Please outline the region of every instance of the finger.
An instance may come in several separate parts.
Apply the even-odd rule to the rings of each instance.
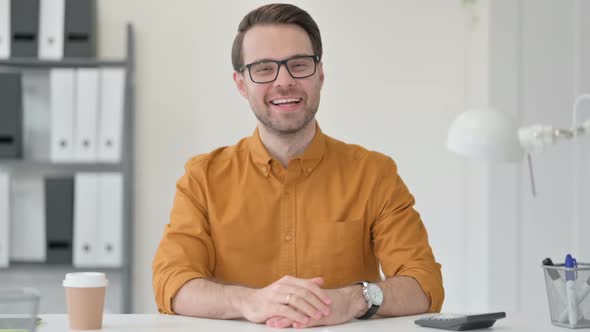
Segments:
[[[314,277],[316,278],[308,279],[312,282],[318,286],[320,286],[321,287],[324,283],[324,279],[321,277]],[[332,302],[330,298],[325,298],[327,299],[322,299],[324,303],[329,304]]]
[[[295,321],[303,324],[307,324],[310,320],[310,318],[304,314],[287,305],[278,305],[278,307],[275,311],[279,315],[289,319],[295,322]]]
[[[324,279],[321,277],[314,277],[316,278],[308,279],[317,285],[320,286],[322,286],[324,282]]]
[[[288,304],[292,307],[305,314],[309,317],[316,319],[321,319],[323,314],[322,310],[315,307],[311,304],[305,299],[293,293],[290,298],[290,300]],[[314,297],[313,298],[316,302],[321,305],[321,302]]]
[[[265,323],[267,325],[271,325],[277,322],[283,318],[284,317],[278,316],[273,316],[269,318],[268,318]]]
[[[275,323],[274,327],[279,328],[284,328],[292,326],[294,322],[291,320],[287,318],[281,318]]]
[[[324,283],[324,279],[321,277],[316,277],[308,280],[312,281],[311,282],[315,284],[319,287],[323,286]],[[321,299],[327,304],[329,304],[331,303],[331,299],[326,295],[326,298]]]
[[[321,284],[323,284],[323,278],[319,277],[309,279],[304,279],[292,278],[293,283],[298,286],[306,289],[313,293],[313,294],[326,304],[330,304],[331,300],[328,296],[326,292],[316,283],[321,281]],[[315,278],[315,283],[314,281],[313,281]]]
[[[328,306],[317,298],[314,294],[304,289],[297,287],[283,285],[276,296],[277,302],[291,306],[296,309],[301,311],[310,317],[317,319],[320,319],[324,315],[328,315],[330,311]]]
[[[299,287],[292,287],[286,286],[281,290],[287,292],[291,295],[286,295],[286,300],[289,300],[287,304],[295,306],[298,309],[304,312],[309,316],[317,319],[321,318],[321,315],[329,315],[330,311],[329,306],[322,301],[312,292],[307,289]]]
[[[313,297],[317,297],[318,301],[322,303],[322,305],[314,305],[324,313],[327,309],[326,305],[332,302],[327,293],[311,280],[315,279],[316,283],[324,280],[320,278],[306,279],[302,279],[296,278],[289,276],[285,276],[278,282],[276,286],[278,291],[285,293],[293,292],[293,287],[301,288],[313,294],[312,298]],[[307,295],[300,292],[297,292],[298,295],[306,299],[310,299],[311,297]]]
[[[276,328],[285,328],[290,326],[294,323],[290,319],[278,317],[274,317],[266,321],[266,326]]]
[[[300,323],[294,322],[293,324],[293,328],[299,329],[303,329],[310,326],[305,325]]]

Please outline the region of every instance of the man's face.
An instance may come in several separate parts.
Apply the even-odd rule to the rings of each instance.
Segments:
[[[268,129],[279,134],[289,134],[296,133],[310,123],[318,109],[320,100],[320,91],[323,84],[324,76],[322,64],[318,63],[316,73],[308,78],[294,79],[287,71],[285,65],[281,65],[279,71],[277,79],[273,82],[260,84],[252,82],[247,68],[241,73],[234,72],[234,80],[241,94],[247,98],[256,117]],[[256,26],[247,31],[244,37],[242,51],[244,65],[264,60],[283,60],[298,55],[314,55],[313,48],[309,37],[303,29],[295,25],[268,25],[264,26]]]

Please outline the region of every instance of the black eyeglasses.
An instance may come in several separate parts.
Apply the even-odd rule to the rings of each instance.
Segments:
[[[272,60],[264,60],[244,65],[239,70],[239,72],[243,72],[247,67],[251,80],[256,83],[269,83],[276,80],[280,71],[280,67],[284,64],[288,72],[293,78],[298,79],[309,77],[315,74],[318,61],[319,63],[319,56],[315,55],[305,55],[301,56],[296,56],[283,60],[278,61]]]

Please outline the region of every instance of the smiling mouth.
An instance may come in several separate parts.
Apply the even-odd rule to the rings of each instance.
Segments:
[[[282,98],[284,99],[279,99],[271,100],[270,103],[276,106],[287,105],[292,105],[299,104],[302,100],[302,98]]]

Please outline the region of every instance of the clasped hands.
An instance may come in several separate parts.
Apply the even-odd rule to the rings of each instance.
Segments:
[[[322,289],[323,281],[321,277],[309,279],[303,279],[286,276],[262,289],[252,289],[244,298],[242,304],[242,311],[245,318],[256,323],[265,323],[268,327],[281,328],[289,327],[300,328],[322,325],[335,325],[347,322],[363,312],[363,304],[366,311],[366,304],[356,293],[360,294],[361,285],[357,285],[336,289]]]

